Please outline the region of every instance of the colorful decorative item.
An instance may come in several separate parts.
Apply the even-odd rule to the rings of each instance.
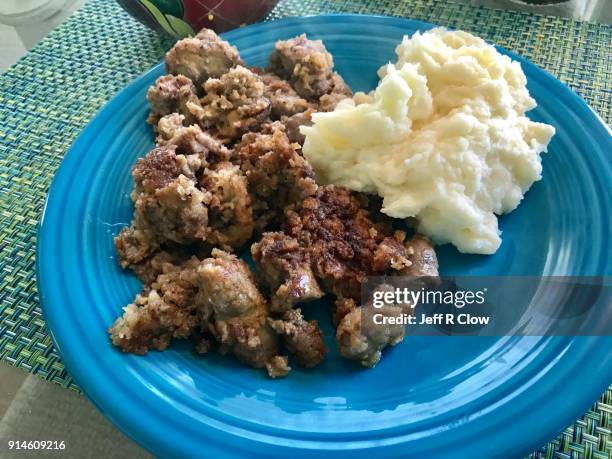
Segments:
[[[154,30],[165,33],[177,38],[193,35],[204,26],[220,32],[256,22],[264,18],[278,2],[278,0],[116,0],[123,8],[142,23]]]

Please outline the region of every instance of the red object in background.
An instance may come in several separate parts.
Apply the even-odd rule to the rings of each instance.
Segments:
[[[216,31],[220,32],[256,22],[264,18],[273,8],[278,2],[278,0],[183,0],[184,10],[184,20],[191,25],[197,31],[204,27],[211,28]]]
[[[217,32],[221,32],[241,26],[260,21],[271,11],[279,0],[116,0],[124,9],[141,22],[154,30],[166,33],[174,37],[179,38],[196,33],[204,27],[213,29]]]

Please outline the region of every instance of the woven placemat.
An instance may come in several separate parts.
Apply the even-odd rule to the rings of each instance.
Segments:
[[[111,0],[90,0],[64,24],[55,30],[20,61],[0,77],[0,359],[66,387],[78,390],[54,349],[39,308],[35,275],[35,253],[37,226],[52,177],[62,158],[79,132],[108,99],[138,75],[159,61],[172,41],[155,34],[133,20]],[[611,45],[612,27],[514,12],[478,8],[442,0],[367,0],[363,1],[285,0],[278,5],[269,18],[325,12],[373,13],[403,16],[471,31],[519,53],[550,72],[577,92],[609,123],[611,119],[612,69]],[[611,428],[612,385],[596,404],[579,420],[538,452],[531,454],[532,458],[610,458],[612,449]]]

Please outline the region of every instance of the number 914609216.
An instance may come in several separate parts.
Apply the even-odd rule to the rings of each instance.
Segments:
[[[66,450],[66,442],[62,440],[61,441],[55,440],[8,440],[7,445],[9,450]]]

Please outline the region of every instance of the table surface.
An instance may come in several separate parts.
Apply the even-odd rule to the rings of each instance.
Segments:
[[[98,457],[128,457],[132,458],[149,457],[147,453],[117,430],[80,393],[59,387],[4,362],[0,362],[0,458],[18,457],[7,449],[7,440],[40,439],[66,440],[68,447],[63,457],[93,458]],[[56,14],[43,20],[19,25],[0,24],[0,72],[10,67],[40,40],[84,3],[86,0],[73,0],[67,2]],[[612,0],[571,0],[558,5],[529,6],[514,0],[473,0],[468,3],[490,7],[532,12],[608,24],[612,23]]]
[[[5,24],[0,20],[0,73],[12,65],[54,28],[63,21],[74,11],[83,4],[86,0],[69,0],[56,14],[44,20],[19,25]],[[605,24],[612,24],[612,0],[568,0],[556,4],[540,5],[530,5],[518,0],[463,0],[468,4],[494,8],[530,12],[538,14],[549,15]],[[16,2],[21,0],[0,0],[1,1]]]

